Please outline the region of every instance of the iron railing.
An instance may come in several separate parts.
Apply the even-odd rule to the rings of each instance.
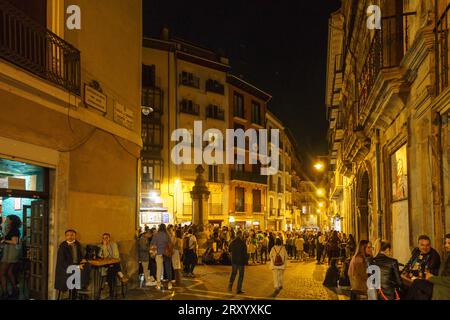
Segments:
[[[224,120],[225,118],[225,114],[224,109],[221,108],[215,105],[208,105],[206,109],[206,118],[208,118],[220,120]]]
[[[405,13],[397,15],[382,18],[381,30],[376,30],[370,46],[368,55],[360,75],[358,83],[359,103],[360,111],[366,103],[372,90],[376,80],[381,70],[397,67],[399,66],[404,55],[407,51],[409,47],[409,39],[410,17],[416,13]]]
[[[241,171],[237,171],[233,170],[231,172],[231,180],[247,181],[250,182],[262,184],[267,184],[267,176],[261,175],[257,173]]]
[[[436,89],[438,95],[440,93],[449,86],[449,23],[449,19],[450,3],[446,8],[443,13],[436,22],[434,31],[435,35],[436,49]]]
[[[80,51],[70,44],[42,26],[5,0],[0,0],[0,57],[18,66],[75,94],[80,95],[81,91],[81,74]]]
[[[223,95],[225,94],[225,88],[223,84],[222,84],[218,81],[210,79],[209,78],[206,82],[205,88],[207,92],[212,92]]]
[[[182,113],[185,113],[193,115],[199,115],[200,113],[200,107],[199,105],[194,103],[190,100],[182,100],[180,103],[179,107],[179,111]]]

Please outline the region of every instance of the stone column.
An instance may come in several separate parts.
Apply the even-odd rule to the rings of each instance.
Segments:
[[[206,181],[203,176],[205,170],[200,164],[196,169],[197,177],[195,181],[195,185],[190,193],[192,200],[192,205],[193,209],[192,216],[192,222],[196,227],[196,234],[198,246],[198,256],[201,257],[206,249],[207,241],[207,237],[204,229],[208,222],[208,201],[210,193],[206,185]]]

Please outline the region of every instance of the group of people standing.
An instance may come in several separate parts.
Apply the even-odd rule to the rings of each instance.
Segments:
[[[171,290],[173,285],[180,285],[182,272],[187,277],[194,277],[194,269],[198,261],[197,252],[198,248],[197,239],[194,233],[195,226],[191,226],[169,225],[162,224],[157,228],[147,229],[138,236],[138,256],[142,277],[141,285],[152,286],[156,286],[157,289],[161,289],[161,280],[166,280],[168,289]]]

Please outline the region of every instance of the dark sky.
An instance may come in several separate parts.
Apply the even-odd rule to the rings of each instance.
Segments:
[[[144,0],[144,35],[148,36],[159,37],[161,28],[166,25],[171,29],[171,36],[182,38],[223,53],[230,58],[233,73],[239,75],[274,96],[269,106],[270,110],[292,130],[297,140],[304,160],[313,155],[326,154],[327,150],[326,134],[327,126],[325,111],[326,54],[327,50],[328,20],[330,13],[338,9],[340,0],[317,0],[313,1],[295,0],[272,1],[268,0],[214,0],[204,1]]]

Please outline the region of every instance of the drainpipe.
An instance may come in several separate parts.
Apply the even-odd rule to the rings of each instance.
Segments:
[[[380,133],[379,129],[376,129],[376,149],[375,153],[376,159],[376,171],[377,181],[376,179],[377,187],[377,205],[378,227],[378,238],[382,239],[383,234],[382,227],[382,215],[381,194],[381,184],[380,155]]]

